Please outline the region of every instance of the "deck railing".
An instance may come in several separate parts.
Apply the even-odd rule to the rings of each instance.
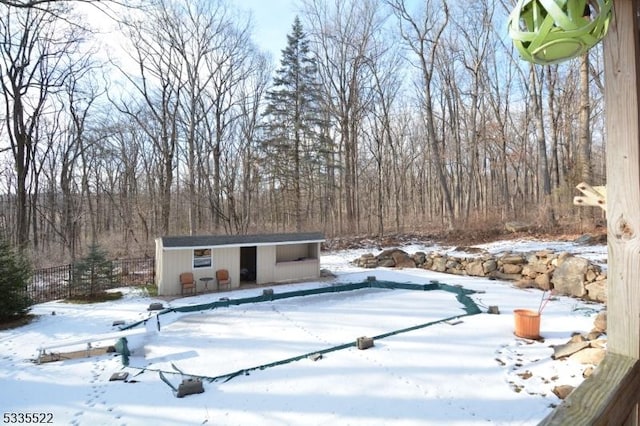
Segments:
[[[542,421],[538,424],[544,426],[577,425],[636,425],[638,420],[637,406],[640,401],[640,363],[637,359],[609,352],[606,357],[590,377],[589,377],[567,397],[565,401]]]

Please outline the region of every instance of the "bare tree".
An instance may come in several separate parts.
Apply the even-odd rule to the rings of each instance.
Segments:
[[[440,40],[449,20],[449,10],[446,1],[438,2],[426,0],[420,17],[415,16],[409,11],[405,0],[385,0],[387,4],[391,6],[400,23],[401,36],[409,49],[414,56],[411,62],[420,72],[421,105],[426,128],[427,136],[432,152],[434,164],[438,178],[445,212],[444,219],[447,227],[452,229],[455,217],[453,203],[445,168],[443,140],[438,140],[436,125],[436,117],[433,105],[432,95],[435,59]]]
[[[403,151],[403,139],[399,124],[394,117],[397,112],[398,97],[402,88],[403,73],[401,69],[402,64],[397,44],[389,41],[385,46],[378,40],[377,50],[373,51],[367,64],[370,68],[374,95],[371,102],[369,118],[371,122],[368,148],[375,166],[375,184],[370,194],[376,196],[375,208],[370,210],[376,213],[376,232],[378,236],[383,237],[385,230],[385,211],[393,211],[394,222],[396,232],[402,232],[404,194],[406,170],[413,166],[412,162]],[[390,39],[383,34],[379,38]]]
[[[591,149],[590,124],[590,95],[589,90],[590,86],[589,75],[589,53],[587,52],[580,57],[580,103],[579,107],[580,111],[579,116],[580,123],[579,150],[579,164],[581,180],[588,182],[591,180],[591,157],[590,153]]]
[[[6,128],[16,171],[16,186],[17,204],[15,221],[16,225],[15,239],[23,246],[27,245],[29,240],[29,210],[28,201],[30,168],[38,142],[36,132],[39,120],[47,113],[51,93],[60,89],[74,68],[72,59],[80,40],[77,27],[70,27],[50,14],[31,8],[24,9],[4,7],[4,16],[0,21],[1,42],[0,49],[0,82],[3,92]]]
[[[248,77],[242,80],[238,95],[240,100],[239,104],[238,125],[239,138],[237,148],[240,162],[236,169],[240,175],[241,193],[239,197],[240,203],[237,209],[233,209],[233,215],[232,230],[239,233],[246,233],[253,224],[254,229],[261,218],[260,194],[261,171],[258,165],[259,156],[257,152],[259,122],[261,107],[271,76],[272,67],[266,57],[258,52],[254,52],[250,63],[253,70]]]
[[[531,63],[529,71],[530,80],[529,85],[529,93],[532,110],[535,137],[538,157],[537,160],[538,168],[537,172],[538,178],[541,182],[537,187],[538,191],[542,193],[542,211],[547,225],[555,226],[555,217],[554,210],[551,198],[551,178],[547,150],[544,121],[544,114],[542,100],[544,69],[537,67]]]
[[[175,23],[162,3],[157,7],[148,11],[142,19],[133,19],[127,23],[128,35],[133,46],[129,52],[130,56],[138,65],[139,76],[131,75],[121,67],[122,74],[129,82],[134,91],[116,103],[119,110],[133,120],[146,134],[153,145],[156,166],[158,170],[157,181],[160,198],[160,209],[159,228],[161,233],[167,235],[169,231],[172,206],[172,187],[174,183],[179,136],[178,132],[179,114],[184,85],[182,80],[183,60],[171,39]],[[138,99],[132,99],[135,93]]]
[[[234,137],[235,127],[247,94],[242,88],[246,80],[252,78],[254,74],[263,71],[256,68],[262,63],[250,38],[251,21],[247,20],[233,22],[229,14],[220,13],[217,33],[214,40],[215,48],[204,59],[204,65],[209,81],[206,91],[203,95],[205,113],[203,130],[204,136],[204,151],[206,155],[203,159],[203,169],[210,178],[204,181],[214,230],[223,225],[229,233],[232,229],[232,223],[237,211],[236,195],[234,190],[235,178],[231,165],[236,163],[238,153]]]
[[[185,152],[188,198],[189,233],[194,234],[199,226],[200,203],[198,197],[197,184],[202,182],[202,174],[206,169],[208,140],[203,130],[206,126],[207,117],[214,112],[218,120],[214,156],[216,167],[215,178],[217,190],[213,198],[219,202],[220,174],[219,170],[220,146],[224,126],[221,121],[225,113],[220,105],[227,105],[226,100],[230,97],[228,93],[238,81],[240,66],[246,53],[242,51],[247,45],[246,26],[239,31],[231,18],[230,12],[221,1],[182,1],[171,4],[163,3],[167,11],[167,21],[168,36],[181,60],[173,72],[177,80],[182,80],[184,96],[180,103],[179,119],[185,141]]]
[[[0,0],[0,4],[15,8],[22,9],[36,9],[49,10],[48,8],[51,4],[56,3],[67,3],[69,0]],[[95,3],[106,0],[70,0],[74,1],[89,3]]]
[[[66,3],[70,1],[73,1],[89,3],[107,2],[110,0],[0,0],[0,4],[16,8],[39,8],[46,7],[53,3]]]
[[[340,230],[351,229],[357,232],[359,225],[359,192],[358,188],[359,142],[363,118],[372,92],[370,85],[371,70],[368,63],[373,45],[374,35],[381,29],[386,17],[376,1],[368,0],[330,1],[316,0],[306,0],[305,5],[305,15],[312,43],[315,47],[319,70],[324,88],[328,111],[331,117],[338,139],[337,147],[340,158],[342,194],[338,194],[342,204],[339,214],[340,221],[345,213],[345,222],[340,224]]]
[[[467,157],[464,183],[461,175],[460,180],[466,188],[460,191],[465,197],[461,202],[461,212],[463,221],[468,221],[472,208],[478,209],[482,207],[481,203],[486,194],[483,193],[483,184],[485,177],[483,166],[486,162],[481,157],[481,135],[483,131],[484,100],[483,91],[483,80],[486,73],[487,57],[490,53],[491,39],[493,33],[494,7],[490,2],[476,2],[457,8],[458,14],[452,21],[454,30],[458,35],[457,45],[460,50],[460,60],[462,64],[462,70],[466,75],[461,79],[447,79],[448,83],[456,81],[465,85],[458,97],[468,100],[464,106],[464,110],[458,110],[465,125],[463,139],[465,143]],[[448,54],[450,62],[452,57]]]

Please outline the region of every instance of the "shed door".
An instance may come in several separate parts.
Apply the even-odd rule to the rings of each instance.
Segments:
[[[251,246],[247,247],[240,247],[240,282],[256,282],[256,254],[257,250],[256,246]]]

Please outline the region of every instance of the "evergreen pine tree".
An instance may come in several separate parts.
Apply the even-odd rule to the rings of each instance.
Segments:
[[[92,244],[87,256],[77,261],[73,266],[73,271],[70,297],[84,297],[90,299],[94,298],[102,293],[107,289],[112,288],[115,278],[114,270],[112,261],[108,260],[106,252],[100,248],[97,244]]]
[[[320,160],[320,149],[322,121],[321,104],[319,97],[320,92],[316,62],[309,49],[309,42],[298,17],[295,17],[291,32],[287,37],[287,46],[282,52],[282,59],[273,81],[273,87],[266,95],[267,105],[264,115],[265,120],[262,146],[265,157],[283,194],[289,194],[289,199],[293,200],[293,207],[297,231],[302,229],[303,179],[305,172],[305,166]]]
[[[24,315],[28,312],[31,302],[27,292],[27,286],[31,278],[31,266],[24,256],[11,247],[8,241],[0,236],[0,295],[0,321],[6,321]]]

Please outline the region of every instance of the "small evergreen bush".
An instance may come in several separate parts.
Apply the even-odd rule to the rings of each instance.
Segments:
[[[75,262],[73,266],[71,287],[70,290],[70,298],[78,298],[90,300],[100,300],[105,290],[112,288],[116,278],[112,261],[108,260],[106,252],[100,248],[96,243],[90,246],[89,254],[86,257]]]
[[[30,308],[31,301],[28,295],[27,288],[31,278],[32,267],[26,257],[13,248],[5,238],[0,236],[0,322],[9,321],[17,318],[26,315]]]

